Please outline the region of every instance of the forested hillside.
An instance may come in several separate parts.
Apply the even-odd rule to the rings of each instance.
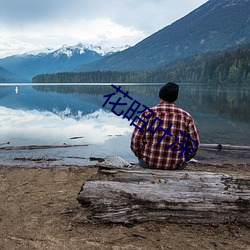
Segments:
[[[154,82],[161,81],[165,78],[166,79],[171,79],[178,82],[189,82],[212,83],[229,83],[234,84],[250,83],[250,44],[248,44],[243,46],[231,48],[222,52],[213,53],[199,54],[190,58],[184,60],[180,60],[159,70],[155,71],[151,74],[152,78],[150,79]]]
[[[103,58],[92,63],[83,65],[75,69],[80,72],[103,70],[119,71],[121,72],[132,71],[139,71],[154,70],[164,66],[176,60],[186,58],[196,54],[223,50],[241,44],[246,44],[250,42],[250,20],[249,16],[250,4],[250,0],[210,0],[187,15],[146,38],[134,46],[119,53],[116,53],[111,56]]]
[[[165,67],[154,71],[134,72],[118,72],[104,71],[82,72],[77,73],[69,72],[53,74],[45,74],[39,75],[33,78],[34,83],[54,82],[67,83],[86,83],[123,82],[128,83],[134,82],[151,83],[171,81],[182,82],[216,83],[225,84],[250,84],[250,44],[248,44],[228,49],[224,51],[220,52],[207,53],[203,54],[198,54],[189,58],[180,60],[169,64]]]

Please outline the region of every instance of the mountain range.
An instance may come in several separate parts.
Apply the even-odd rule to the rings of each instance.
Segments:
[[[30,80],[34,76],[38,74],[47,73],[66,72],[73,71],[77,72],[96,71],[96,70],[103,71],[107,70],[112,71],[142,71],[158,69],[178,60],[190,57],[199,53],[204,53],[224,50],[231,47],[242,44],[246,44],[250,42],[250,0],[210,0],[182,18],[158,31],[135,45],[131,47],[115,48],[103,51],[101,47],[95,46],[79,44],[75,46],[65,46],[55,51],[51,51],[30,55],[32,54],[17,55],[0,59],[0,66],[11,72],[22,76]]]
[[[166,65],[178,59],[186,58],[195,54],[223,50],[233,46],[250,42],[250,0],[210,0],[179,20],[148,37],[134,46],[123,51],[102,59],[90,64],[83,65],[77,68],[76,71],[113,70],[111,71],[142,71],[155,69]]]
[[[8,81],[19,80],[31,81],[32,77],[38,74],[44,73],[48,73],[65,72],[72,71],[79,65],[92,62],[121,50],[128,48],[130,46],[116,47],[106,48],[99,46],[90,45],[81,43],[74,46],[64,45],[57,50],[47,49],[41,52],[29,53],[24,54],[20,55],[15,55],[0,59],[0,66],[9,72],[8,77]],[[2,76],[0,70],[0,78],[5,79],[4,75]],[[20,75],[19,78],[11,72]],[[10,77],[12,73],[13,77]]]

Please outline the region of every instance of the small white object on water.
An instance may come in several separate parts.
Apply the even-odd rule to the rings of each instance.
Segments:
[[[18,90],[19,91],[17,86],[15,89],[16,94],[18,94]]]

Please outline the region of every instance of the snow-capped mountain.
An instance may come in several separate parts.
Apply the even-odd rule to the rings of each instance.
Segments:
[[[92,51],[102,56],[110,55],[111,54],[121,51],[130,47],[131,46],[127,45],[120,47],[106,47],[98,45],[94,45],[88,44],[79,43],[76,45],[72,46],[66,45],[66,44],[59,48],[60,49],[47,48],[40,50],[32,51],[28,53],[23,54],[23,56],[32,55],[36,55],[43,56],[44,54],[48,54],[53,53],[54,58],[64,54],[69,58],[75,54],[83,54],[87,51]]]
[[[87,44],[79,43],[78,45],[72,46],[63,45],[62,47],[57,50],[53,52],[53,56],[57,57],[63,54],[67,55],[68,58],[72,57],[75,53],[82,54],[86,53],[87,51],[91,51],[95,52],[100,55],[103,56],[109,55],[128,48],[130,47],[128,45],[121,47],[111,47],[111,48],[100,46],[91,45]]]
[[[38,74],[49,73],[64,72],[73,71],[77,67],[84,64],[88,63],[93,62],[101,58],[123,50],[129,47],[129,46],[107,48],[107,47],[91,45],[87,44],[80,43],[73,46],[64,45],[60,48],[55,50],[50,48],[47,48],[41,51],[34,51],[20,55],[15,55],[0,59],[0,66],[8,70],[31,80],[34,76]]]

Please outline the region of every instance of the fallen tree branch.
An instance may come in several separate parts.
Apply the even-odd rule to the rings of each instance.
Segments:
[[[88,144],[74,145],[62,144],[64,145],[35,145],[19,146],[12,146],[4,147],[0,147],[0,150],[25,150],[42,149],[57,148],[61,148],[78,147],[89,146]]]
[[[15,157],[14,160],[19,161],[31,161],[39,163],[42,162],[49,162],[56,161],[59,159],[51,158],[47,158],[43,157],[37,158],[33,158],[19,157]]]
[[[200,144],[200,148],[214,149],[219,150],[250,150],[250,146],[241,146],[226,144]]]

